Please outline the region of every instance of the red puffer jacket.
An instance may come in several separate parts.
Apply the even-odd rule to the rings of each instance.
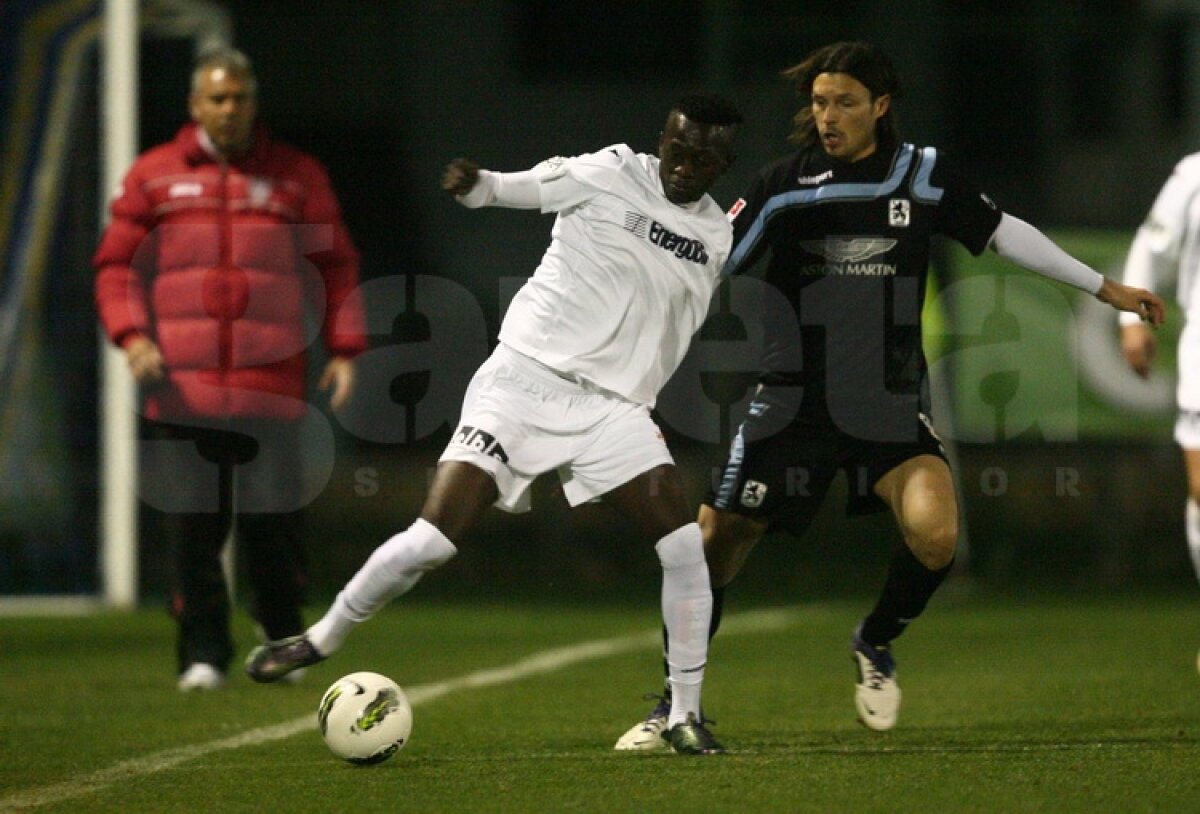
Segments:
[[[316,159],[290,146],[275,142],[259,127],[252,152],[238,162],[220,163],[198,142],[199,128],[193,123],[182,128],[173,141],[148,150],[133,164],[112,207],[112,218],[92,262],[97,267],[96,300],[101,321],[111,340],[121,347],[139,334],[153,339],[163,351],[168,381],[146,393],[144,409],[148,417],[166,420],[194,416],[299,419],[306,410],[306,349],[320,331],[330,355],[352,357],[366,348],[363,307],[358,291],[358,254],[346,230],[325,169]]]

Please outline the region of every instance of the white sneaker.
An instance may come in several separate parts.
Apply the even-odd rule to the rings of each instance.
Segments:
[[[652,751],[669,748],[670,744],[664,737],[670,712],[671,702],[669,697],[650,695],[646,699],[658,698],[658,702],[647,718],[631,728],[616,742],[614,749],[621,751]]]
[[[852,643],[852,657],[858,672],[855,694],[855,701],[859,721],[874,731],[887,731],[894,727],[897,721],[901,700],[901,691],[896,680],[896,670],[895,663],[889,648],[884,646],[876,647],[864,642],[856,630]]]
[[[190,665],[180,676],[178,680],[178,688],[182,693],[196,690],[217,690],[224,686],[226,680],[224,674],[213,665],[205,663],[198,662]]]

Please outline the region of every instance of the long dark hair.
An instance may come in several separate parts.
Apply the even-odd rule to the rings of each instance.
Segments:
[[[871,94],[872,101],[883,95],[889,95],[894,99],[902,95],[901,82],[890,58],[879,47],[863,42],[839,42],[816,49],[800,63],[781,71],[781,77],[796,84],[798,96],[810,97],[815,78],[822,73],[843,73],[851,76],[865,86]],[[817,144],[818,136],[810,105],[804,105],[793,119],[793,130],[787,140],[800,146]],[[889,105],[887,112],[876,121],[876,141],[882,149],[888,149],[899,144],[899,134],[893,106]]]

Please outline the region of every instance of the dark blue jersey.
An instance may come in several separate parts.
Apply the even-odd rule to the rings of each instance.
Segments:
[[[725,273],[741,274],[767,254],[768,301],[762,306],[766,338],[762,383],[794,387],[807,411],[855,400],[912,402],[922,391],[927,368],[921,346],[921,315],[933,235],[954,238],[976,256],[984,250],[1000,221],[1001,211],[933,148],[903,144],[850,164],[830,158],[819,146],[808,147],[763,167],[744,198],[733,206],[734,246]]]

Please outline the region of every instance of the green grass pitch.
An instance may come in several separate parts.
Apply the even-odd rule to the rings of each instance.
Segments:
[[[640,696],[660,685],[655,607],[400,600],[353,635],[345,648],[296,686],[257,686],[238,674],[221,693],[182,695],[173,687],[171,622],[156,610],[78,618],[0,619],[0,811],[241,812],[942,812],[1200,812],[1200,594],[999,597],[950,591],[896,645],[905,702],[898,727],[890,733],[872,733],[854,722],[848,634],[869,603],[844,600],[755,609],[746,597],[731,596],[726,628],[713,644],[704,704],[730,754],[710,758],[615,753],[611,743],[649,708]],[[372,767],[351,767],[328,754],[316,731],[314,711],[324,687],[343,674],[366,668],[387,674],[415,695],[411,743],[388,762]],[[239,618],[239,641],[251,645],[249,623]]]

